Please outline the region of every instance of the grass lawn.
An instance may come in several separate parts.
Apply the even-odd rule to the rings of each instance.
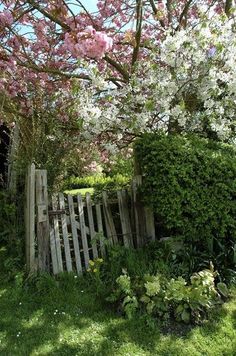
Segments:
[[[88,191],[91,194],[95,193],[94,192],[94,188],[82,188],[80,189],[68,190],[64,191],[65,194],[74,195],[80,194],[84,196]]]
[[[182,325],[160,331],[158,327],[154,330],[149,327],[140,319],[129,321],[116,315],[114,311],[110,310],[98,300],[85,284],[85,282],[71,275],[60,279],[60,286],[50,279],[41,282],[40,294],[36,287],[16,287],[15,281],[7,282],[4,273],[0,272],[0,356],[29,355],[55,356],[64,355],[105,355],[109,356],[118,355],[134,356],[149,355],[179,355],[183,356],[208,355],[216,356],[220,355],[231,356],[236,355],[236,290],[233,291],[234,297],[214,314],[211,320],[203,325],[192,328]],[[0,253],[0,260],[3,260],[3,249]]]

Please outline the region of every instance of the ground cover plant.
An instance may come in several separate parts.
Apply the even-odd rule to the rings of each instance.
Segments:
[[[171,325],[161,326],[157,324],[148,326],[147,321],[139,317],[128,320],[118,315],[116,311],[108,307],[95,293],[90,283],[72,274],[62,275],[55,279],[47,275],[37,276],[23,284],[7,278],[2,263],[6,256],[6,252],[1,247],[0,290],[0,308],[1,312],[0,325],[0,353],[7,356],[40,355],[121,355],[163,355],[186,356],[190,354],[197,356],[204,354],[210,355],[233,355],[236,347],[235,339],[236,305],[236,291],[232,289],[232,299],[217,309],[213,313],[209,321],[200,326],[193,327],[172,323]]]
[[[126,271],[116,279],[117,287],[107,299],[112,302],[119,302],[122,309],[128,318],[133,318],[138,310],[147,316],[152,316],[159,319],[168,320],[171,318],[188,323],[202,322],[211,310],[218,304],[223,302],[222,297],[228,298],[229,294],[227,286],[221,282],[215,285],[215,276],[218,274],[211,268],[193,274],[190,278],[190,284],[181,276],[175,279],[173,278],[169,280],[164,276],[159,273],[152,275],[145,275],[143,279],[138,276],[132,280]]]

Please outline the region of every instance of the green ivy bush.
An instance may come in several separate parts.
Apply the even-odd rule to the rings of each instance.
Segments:
[[[212,265],[210,269],[206,269],[192,275],[188,283],[183,277],[168,279],[163,274],[150,275],[146,275],[140,278],[139,276],[132,278],[125,272],[116,279],[117,287],[107,299],[109,301],[113,303],[119,303],[122,310],[128,318],[132,318],[139,310],[143,314],[167,321],[173,318],[177,321],[182,321],[186,323],[197,323],[207,318],[209,311],[218,304],[222,303],[223,299],[228,297],[229,293],[225,284],[221,283],[215,284],[215,279],[217,272],[214,272]]]
[[[192,248],[196,248],[199,254],[208,260],[212,259],[217,265],[216,267],[227,268],[235,271],[236,255],[236,151],[233,146],[194,136],[185,136],[158,134],[147,134],[137,141],[135,149],[137,162],[139,162],[143,177],[142,193],[144,201],[153,207],[161,226],[160,231],[164,231],[165,236],[183,236],[186,244]]]

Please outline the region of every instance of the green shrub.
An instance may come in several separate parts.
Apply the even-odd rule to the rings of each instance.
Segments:
[[[228,297],[228,290],[225,284],[220,283],[219,288],[215,284],[215,277],[217,273],[211,268],[192,274],[189,284],[183,277],[169,279],[160,274],[154,275],[146,275],[142,278],[138,277],[132,278],[126,273],[122,274],[116,279],[117,287],[107,299],[109,302],[119,302],[122,309],[128,318],[132,318],[139,309],[141,313],[166,320],[173,318],[178,321],[182,321],[186,323],[194,322],[199,322],[208,316],[208,312],[219,303],[222,303],[222,297]]]
[[[90,188],[90,187],[94,188],[95,193],[95,196],[101,196],[101,192],[104,190],[109,191],[107,192],[111,194],[119,189],[123,189],[128,187],[130,183],[130,177],[124,176],[118,174],[112,177],[107,177],[103,175],[96,175],[81,177],[72,177],[67,180],[64,185],[64,190],[68,190],[86,188]]]
[[[208,260],[212,259],[217,267],[222,267],[234,270],[236,258],[236,152],[233,146],[193,136],[186,137],[175,135],[149,134],[142,137],[136,144],[136,159],[140,164],[143,177],[142,193],[144,201],[153,207],[161,226],[159,230],[168,236],[184,236],[185,242],[192,248],[196,247],[199,255],[202,253]]]
[[[16,214],[16,207],[14,203],[9,201],[9,196],[6,191],[0,190],[0,244],[5,244],[13,242],[15,236]]]
[[[23,194],[19,193],[14,199],[8,191],[4,190],[0,190],[0,247],[4,247],[6,254],[2,262],[2,267],[10,280],[20,271],[22,271],[24,257],[23,253],[24,249],[24,225],[22,222],[23,217],[22,206],[23,198],[24,200]]]

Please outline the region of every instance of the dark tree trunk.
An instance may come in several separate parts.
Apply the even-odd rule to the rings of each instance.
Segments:
[[[0,185],[6,183],[7,175],[7,168],[8,156],[8,152],[10,140],[10,131],[6,125],[2,124],[1,126],[0,124]]]

